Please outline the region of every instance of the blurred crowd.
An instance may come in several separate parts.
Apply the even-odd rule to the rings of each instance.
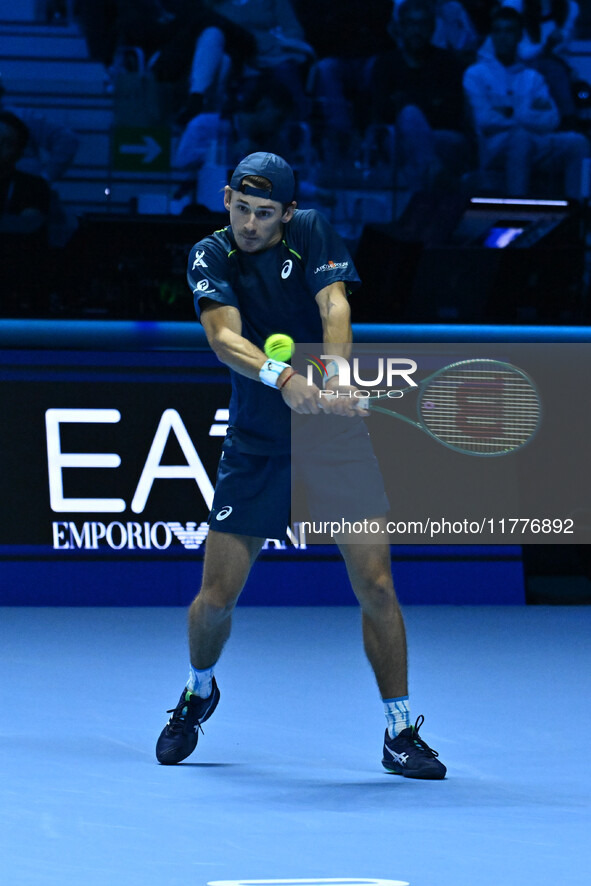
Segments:
[[[571,0],[347,0],[340,4],[325,0],[52,0],[48,4],[48,21],[74,20],[85,39],[89,57],[104,66],[107,88],[116,100],[131,77],[147,79],[153,88],[144,94],[158,120],[168,125],[173,136],[173,164],[186,180],[174,197],[178,212],[219,206],[218,178],[211,172],[228,171],[245,154],[261,149],[283,155],[297,171],[300,203],[334,209],[341,191],[360,189],[415,195],[488,195],[587,198],[584,170],[591,152],[591,89],[573,67],[569,51],[574,40],[591,32],[587,6]],[[75,132],[48,122],[41,113],[15,107],[0,87],[0,228],[5,288],[30,273],[25,290],[34,293],[38,265],[21,257],[42,254],[47,243],[59,247],[71,234],[71,221],[63,211],[55,185],[71,165],[79,143]]]
[[[581,161],[589,155],[589,89],[569,63],[569,46],[576,35],[581,12],[576,0],[348,0],[343,5],[324,0],[105,0],[81,0],[78,12],[91,57],[104,63],[115,85],[122,72],[144,68],[158,81],[178,88],[171,121],[178,136],[175,166],[197,175],[213,163],[229,167],[249,150],[267,149],[282,154],[298,169],[304,198],[330,201],[335,188],[368,185],[424,190],[498,190],[510,195],[524,195],[544,187],[574,198],[581,197]]]

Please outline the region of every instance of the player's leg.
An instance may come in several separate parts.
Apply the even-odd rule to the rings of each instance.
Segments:
[[[264,543],[264,538],[237,535],[210,530],[206,545],[201,589],[189,609],[188,626],[190,658],[193,668],[200,670],[210,669],[218,660],[224,645],[230,634],[232,614],[252,566]]]
[[[311,520],[350,523],[365,519],[379,527],[379,532],[363,538],[357,533],[342,532],[333,536],[345,561],[350,581],[361,607],[365,650],[384,698],[406,695],[406,643],[404,625],[393,585],[385,517],[371,519],[373,514],[384,515],[389,509],[383,478],[366,428],[361,420],[345,424],[340,420],[324,427],[325,440],[320,447],[303,435],[294,448],[293,457],[296,462],[294,493],[299,492],[299,485],[305,487]]]
[[[393,698],[406,696],[408,692],[407,675],[407,652],[405,628],[403,618],[393,585],[389,544],[364,542],[358,543],[346,541],[344,536],[334,536],[346,565],[352,588],[361,606],[364,648],[375,675],[382,698]],[[378,518],[374,522],[384,523],[384,519]]]
[[[437,755],[418,734],[423,718],[419,717],[413,727],[410,722],[407,675],[407,648],[404,622],[392,581],[389,544],[350,540],[336,536],[336,541],[344,559],[352,586],[361,607],[364,645],[368,659],[373,669],[383,701],[388,725],[385,733],[382,763],[388,771],[408,777],[424,779],[443,779],[447,768],[438,761]],[[377,518],[368,522],[379,524],[386,533],[386,518]]]
[[[290,474],[289,455],[271,456],[246,453],[237,448],[230,437],[225,441],[218,469],[215,492],[209,522],[210,527],[206,544],[201,590],[190,607],[188,622],[191,669],[199,671],[211,669],[216,662],[229,635],[233,610],[253,564],[267,537],[275,537],[284,533],[289,519],[289,490]],[[204,695],[201,685],[194,688],[197,694]],[[196,681],[200,683],[199,675],[192,674]]]
[[[255,455],[242,452],[227,437],[220,460],[210,518],[210,528],[206,545],[201,589],[190,607],[188,621],[190,661],[189,678],[178,703],[157,742],[156,755],[161,763],[178,763],[195,750],[200,727],[214,712],[220,696],[213,670],[231,630],[232,613],[253,564],[266,538],[281,535],[285,530],[289,516],[289,455],[277,456]]]
[[[220,693],[212,671],[230,634],[232,614],[250,570],[264,542],[264,538],[237,535],[210,530],[207,541],[201,589],[191,605],[189,612],[189,643],[191,664],[189,678],[171,717],[161,733],[156,746],[156,757],[162,764],[177,764],[191,754],[197,745],[199,731],[217,707]]]

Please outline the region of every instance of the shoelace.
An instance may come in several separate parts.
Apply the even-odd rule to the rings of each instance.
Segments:
[[[174,733],[182,731],[185,718],[183,712],[188,706],[188,701],[184,699],[178,702],[180,703],[175,708],[169,710],[166,712],[173,715],[167,724],[169,732]],[[203,733],[203,729],[199,720],[197,720],[198,729]]]
[[[420,728],[424,721],[424,716],[420,714],[412,728],[413,740],[416,746],[430,754],[434,757],[438,757],[439,756],[438,752],[432,749],[418,734]]]

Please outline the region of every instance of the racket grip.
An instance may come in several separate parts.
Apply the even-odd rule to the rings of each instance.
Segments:
[[[370,399],[368,396],[363,398],[356,399],[356,409],[361,410],[365,410],[369,411],[369,407]],[[319,401],[319,407],[324,411],[324,404],[322,398]]]

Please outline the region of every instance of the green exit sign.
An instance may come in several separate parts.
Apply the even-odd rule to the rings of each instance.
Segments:
[[[113,167],[115,171],[128,172],[167,172],[170,168],[170,133],[167,127],[115,126],[113,136]]]

